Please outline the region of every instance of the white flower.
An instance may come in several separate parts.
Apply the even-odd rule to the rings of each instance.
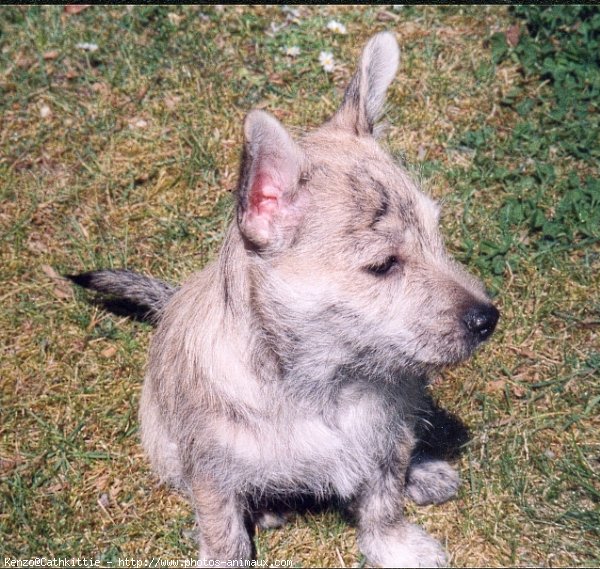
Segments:
[[[81,42],[83,43],[80,43],[76,44],[76,48],[86,51],[90,52],[94,52],[98,50],[98,48],[99,48],[97,44],[93,43]]]
[[[51,109],[47,104],[43,104],[40,109],[40,116],[43,120],[44,119],[51,117],[52,113]]]
[[[285,56],[286,55],[290,57],[295,57],[299,55],[300,53],[300,48],[297,46],[291,46],[284,49]]]
[[[286,23],[278,24],[272,21],[270,24],[270,31],[272,35],[275,35],[287,25]]]
[[[320,64],[326,72],[332,72],[334,68],[335,64],[332,52],[326,52],[322,51],[319,55],[319,62]]]
[[[347,32],[345,25],[337,21],[333,20],[327,24],[327,29],[335,33],[342,34],[346,34]]]
[[[145,119],[141,118],[133,118],[129,120],[129,128],[132,129],[143,129],[147,127],[148,123]]]
[[[299,10],[295,8],[293,8],[287,5],[283,5],[281,8],[282,12],[285,14],[288,19],[298,19],[300,14]]]
[[[184,18],[184,16],[179,15],[173,12],[169,12],[167,16],[170,23],[174,26],[178,26]]]

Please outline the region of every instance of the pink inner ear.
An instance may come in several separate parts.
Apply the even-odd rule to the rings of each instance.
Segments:
[[[272,217],[272,214],[278,209],[279,199],[282,193],[281,189],[270,175],[265,173],[257,173],[250,192],[249,201],[250,208],[253,214],[259,216]]]

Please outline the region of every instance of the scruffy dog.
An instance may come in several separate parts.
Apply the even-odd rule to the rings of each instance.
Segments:
[[[77,283],[145,307],[157,323],[141,398],[140,420],[143,444],[158,475],[189,495],[197,515],[201,559],[211,560],[250,559],[253,551],[247,521],[274,521],[276,514],[260,507],[293,496],[334,497],[354,512],[359,546],[370,564],[395,567],[442,566],[447,560],[441,544],[402,516],[406,497],[420,504],[443,502],[456,494],[460,478],[446,461],[413,455],[429,375],[444,366],[465,360],[493,332],[500,314],[485,294],[482,284],[447,256],[438,227],[439,209],[377,143],[373,132],[399,61],[399,50],[392,33],[379,33],[368,42],[338,111],[325,123],[296,141],[277,120],[264,111],[250,111],[244,123],[245,141],[238,185],[237,220],[230,227],[218,258],[178,288],[128,271],[97,271],[72,277]]]

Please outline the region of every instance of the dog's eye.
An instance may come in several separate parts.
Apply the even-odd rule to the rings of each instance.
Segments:
[[[382,276],[388,274],[394,267],[398,266],[399,262],[398,258],[395,256],[388,256],[383,262],[368,266],[367,271],[375,275]]]

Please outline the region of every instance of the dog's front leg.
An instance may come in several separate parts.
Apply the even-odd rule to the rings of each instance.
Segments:
[[[445,566],[447,562],[445,553],[440,543],[417,526],[408,522],[403,515],[405,488],[405,476],[409,460],[407,456],[405,460],[390,461],[379,469],[365,486],[357,500],[358,530],[358,543],[361,550],[371,564],[384,567],[436,567]]]
[[[425,454],[413,456],[407,475],[406,484],[406,493],[417,505],[438,504],[445,502],[455,496],[460,486],[460,478],[456,470],[446,461],[434,458]]]
[[[199,556],[201,561],[207,562],[217,560],[222,562],[233,559],[251,560],[252,556],[252,548],[249,534],[245,524],[245,503],[240,497],[225,492],[209,481],[203,481],[195,484],[192,491],[199,534]]]

